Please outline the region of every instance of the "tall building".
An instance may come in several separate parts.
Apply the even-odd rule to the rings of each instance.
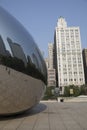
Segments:
[[[53,60],[54,54],[54,44],[53,43],[49,43],[48,46],[48,68],[47,66],[48,74],[48,86],[56,86],[56,72],[54,68],[54,64]]]
[[[48,69],[48,58],[45,58],[45,61],[47,69]]]
[[[87,49],[83,49],[83,53],[82,51],[83,56],[83,60],[84,68],[85,78],[85,82],[87,85]]]
[[[54,68],[48,68],[48,86],[52,86],[56,87],[56,72]]]
[[[55,59],[56,63],[55,67],[58,74],[57,75],[58,85],[62,90],[63,93],[64,91],[64,86],[68,86],[73,84],[75,85],[79,85],[79,86],[84,84],[85,83],[84,76],[83,62],[82,53],[81,42],[80,35],[80,31],[79,27],[69,27],[68,28],[67,23],[63,17],[60,17],[58,20],[57,25],[55,31],[54,38],[54,42],[55,56],[56,54]]]
[[[48,60],[49,60],[48,64],[49,68],[54,68],[53,62],[54,64],[53,60],[54,52],[54,44],[52,43],[48,43]]]

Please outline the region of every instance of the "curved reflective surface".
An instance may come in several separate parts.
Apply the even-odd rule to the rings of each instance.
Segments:
[[[43,58],[35,42],[32,37],[19,22],[3,9],[1,7],[0,10],[0,114],[10,114],[19,112],[24,111],[30,108],[36,104],[37,103],[38,103],[42,96],[45,89],[45,85],[47,81],[47,72],[45,63]]]

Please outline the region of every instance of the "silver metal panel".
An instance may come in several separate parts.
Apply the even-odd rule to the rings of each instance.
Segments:
[[[7,12],[4,9],[0,8],[0,114],[12,114],[27,110],[33,106],[38,103],[42,96],[44,92],[46,83],[47,81],[47,72],[45,63],[40,51],[37,46],[31,35],[30,35],[20,23]]]

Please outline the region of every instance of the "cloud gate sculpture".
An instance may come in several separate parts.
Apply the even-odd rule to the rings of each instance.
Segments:
[[[18,21],[12,16],[2,8],[0,6],[0,115],[7,115],[19,113],[27,110],[31,108],[39,102],[42,97],[45,90],[45,86],[47,81],[47,72],[45,63],[40,51],[37,46],[35,42],[32,37]]]

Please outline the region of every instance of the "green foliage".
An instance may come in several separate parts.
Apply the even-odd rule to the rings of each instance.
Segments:
[[[67,85],[64,89],[64,95],[65,97],[69,97],[70,95],[70,91],[68,86]]]
[[[64,87],[64,95],[63,96],[67,97],[74,96],[75,97],[81,95],[87,95],[87,85],[83,85],[80,87],[73,85],[68,86]],[[55,93],[54,95],[52,92],[53,89],[54,91],[55,87],[51,86],[49,87],[47,87],[46,90],[45,95],[43,99],[45,100],[52,99],[56,99]],[[71,88],[73,91],[73,92],[71,95],[70,90]]]
[[[81,92],[81,91],[80,87],[72,85],[68,86],[67,85],[64,89],[64,96],[68,97],[71,96],[79,96]],[[70,93],[70,89],[74,90],[73,91],[73,94]]]
[[[47,87],[46,90],[43,100],[54,99],[55,99],[55,97],[53,93],[52,92],[53,88],[54,90],[54,86],[49,86],[51,87]]]
[[[74,86],[73,90],[74,88],[74,92],[73,96],[79,96],[80,94],[80,90],[81,92],[80,87],[76,86]]]
[[[80,95],[87,95],[87,83],[86,85],[82,85],[80,89],[81,89]]]

